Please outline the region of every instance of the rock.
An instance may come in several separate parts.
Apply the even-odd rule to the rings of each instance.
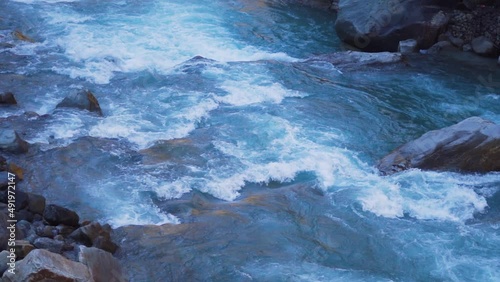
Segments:
[[[4,191],[8,189],[9,182],[8,177],[9,175],[7,171],[1,171],[0,174],[0,191]]]
[[[419,0],[413,0],[401,1],[397,0],[381,1],[347,0],[340,0],[339,5],[339,10],[335,24],[335,28],[340,39],[347,43],[365,51],[396,51],[400,41],[412,38],[416,40],[420,48],[426,49],[433,45],[436,41],[438,34],[445,30],[449,20],[448,16],[441,10],[455,5],[455,1],[451,0],[446,1],[432,0],[423,1]]]
[[[38,230],[37,234],[42,237],[52,238],[57,234],[57,230],[56,227],[46,225],[48,226],[41,226]]]
[[[457,124],[442,129],[431,131],[423,135],[419,138],[404,145],[396,149],[380,161],[377,166],[382,174],[391,174],[411,168],[469,172],[481,172],[500,171],[500,126],[478,117],[471,117]]]
[[[21,138],[18,134],[18,133],[13,130],[9,129],[1,129],[0,132],[0,150],[6,151],[14,153],[24,153],[28,151],[29,147],[28,143]]]
[[[31,193],[27,193],[29,198],[28,210],[33,213],[43,215],[45,208],[46,204],[46,200],[43,196]]]
[[[0,94],[0,104],[15,105],[17,104],[17,102],[13,94],[14,93],[9,92],[5,92],[7,93]]]
[[[127,281],[124,275],[121,267],[118,261],[109,253],[93,247],[89,248],[84,246],[80,246],[79,251],[79,261],[88,267],[90,271],[92,278],[97,282],[117,281],[115,282]]]
[[[31,245],[29,241],[23,240],[16,240],[15,243],[15,249],[16,259],[19,260],[25,258],[29,253],[35,249],[36,248],[32,245]]]
[[[399,52],[403,54],[407,54],[417,52],[418,50],[418,44],[416,40],[412,39],[408,39],[408,40],[401,41],[399,42],[398,51]]]
[[[476,54],[483,56],[495,56],[497,52],[495,45],[489,39],[484,36],[479,36],[481,37],[474,38],[471,43],[472,49]]]
[[[7,257],[9,254],[9,252],[5,250],[4,249],[1,253],[0,251],[0,276],[9,268],[8,264],[10,261],[11,260]]]
[[[64,242],[44,237],[35,240],[34,245],[37,248],[41,249],[45,249],[54,253],[56,253],[61,254],[63,250]]]
[[[319,61],[325,61],[331,63],[337,67],[346,68],[357,68],[363,66],[378,65],[391,64],[398,63],[403,61],[403,56],[399,53],[381,52],[375,53],[371,53],[352,51],[347,51],[345,52],[339,52],[317,56],[314,57],[305,61],[307,63]]]
[[[88,268],[82,263],[71,261],[58,254],[53,253],[42,249],[32,250],[28,256],[17,264],[15,274],[7,272],[3,275],[2,280],[4,282],[24,282],[47,281],[63,281],[86,282],[93,281],[90,275]]]
[[[450,42],[446,41],[440,41],[435,44],[425,52],[428,54],[437,54],[444,50],[453,50],[454,48],[452,44]]]
[[[109,225],[105,225],[101,226],[98,222],[93,222],[89,224],[81,227],[73,232],[69,237],[88,246],[93,246],[104,250],[113,253],[117,250],[118,246],[111,241],[111,229]]]
[[[31,223],[25,220],[18,220],[18,222],[16,224],[16,238],[19,239],[25,239],[31,234],[29,233],[33,233]]]
[[[92,92],[85,90],[86,91],[75,92],[71,94],[65,98],[56,106],[57,108],[64,107],[77,108],[87,110],[91,112],[96,112],[99,116],[103,116],[103,114],[99,104],[96,98]]]
[[[55,225],[62,224],[71,226],[78,227],[79,217],[75,212],[70,210],[66,208],[51,204],[46,207],[44,211],[44,219],[50,224]]]
[[[11,162],[11,163],[8,164],[8,168],[7,168],[9,172],[14,173],[16,177],[15,181],[16,183],[20,180],[23,180],[24,178],[24,170],[20,167],[16,165],[17,164]]]
[[[63,236],[67,236],[71,234],[75,229],[74,227],[69,226],[61,224],[57,226],[56,225],[57,234],[59,234]]]
[[[438,38],[438,42],[443,41],[447,41],[459,48],[463,48],[462,47],[464,44],[464,40],[461,39],[453,36],[449,33],[443,33],[445,34],[441,34]]]
[[[28,42],[32,43],[36,42],[34,40],[26,35],[19,31],[14,31],[13,34],[13,36],[19,40]]]
[[[31,222],[32,222],[34,218],[34,214],[30,212],[27,210],[24,209],[17,212],[15,212],[16,219],[19,220],[25,220]]]
[[[17,211],[27,208],[29,204],[29,196],[27,193],[23,192],[18,189],[16,189],[15,202]]]
[[[6,171],[7,169],[7,161],[4,157],[0,155],[0,171]]]

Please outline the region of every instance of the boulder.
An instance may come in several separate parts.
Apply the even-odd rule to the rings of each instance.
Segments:
[[[91,247],[92,248],[88,248],[84,246],[79,246],[79,256],[78,258],[80,262],[87,266],[93,279],[97,282],[104,281],[102,282],[112,281],[121,282],[126,280],[121,267],[118,261],[109,253],[100,249]]]
[[[429,48],[426,52],[428,54],[437,54],[443,51],[450,50],[456,50],[456,49],[450,42],[446,41],[439,41]]]
[[[400,41],[398,47],[398,52],[404,54],[414,53],[418,51],[418,43],[416,40],[412,39],[407,39],[409,40]]]
[[[102,226],[97,222],[93,222],[89,224],[81,227],[71,233],[70,238],[87,246],[93,246],[100,249],[113,253],[117,250],[118,246],[112,242],[111,237],[111,228],[107,224]]]
[[[31,245],[29,241],[23,240],[16,240],[15,243],[15,249],[16,259],[19,260],[25,258],[29,253],[35,249],[36,248],[32,245]]]
[[[493,42],[486,37],[484,36],[479,36],[481,37],[474,38],[471,42],[472,50],[477,54],[483,56],[495,56],[497,52],[496,48]]]
[[[0,104],[12,105],[16,105],[17,103],[17,102],[13,94],[14,93],[9,92],[5,92],[7,93],[0,94]]]
[[[436,41],[438,34],[442,33],[446,28],[449,18],[443,11],[457,4],[455,0],[384,0],[380,1],[350,0],[340,0],[339,5],[339,10],[335,24],[335,28],[340,39],[345,42],[358,48],[365,51],[396,51],[400,41],[412,38],[416,40],[420,48],[426,49],[433,45]]]
[[[36,249],[29,253],[27,257],[16,264],[16,273],[14,274],[5,271],[1,281],[8,282],[24,282],[47,281],[63,281],[86,282],[94,281],[93,280],[87,267],[82,263],[70,261],[62,256],[42,249]]]
[[[17,132],[11,129],[0,129],[0,150],[6,151],[14,153],[23,153],[27,152],[29,148],[29,144],[21,138]]]
[[[500,125],[497,125],[490,121],[477,117],[471,117],[459,123],[442,129],[431,131],[423,135],[419,138],[404,145],[396,149],[381,160],[378,164],[378,168],[382,174],[386,175],[402,171],[411,168],[417,168],[433,170],[439,170],[469,172],[478,172],[483,173],[493,171],[500,171]]]
[[[8,244],[8,238],[9,240],[10,231],[6,228],[10,225],[7,220],[9,220],[7,213],[3,212],[0,212],[0,249],[6,249]]]
[[[65,107],[76,108],[86,110],[97,113],[101,117],[103,114],[97,99],[96,98],[93,93],[88,90],[83,90],[85,91],[75,92],[69,95],[60,102],[56,107],[58,108]]]
[[[70,210],[66,208],[51,204],[46,207],[43,214],[44,218],[49,224],[54,225],[62,224],[70,226],[78,227],[79,220],[79,216],[75,212]]]

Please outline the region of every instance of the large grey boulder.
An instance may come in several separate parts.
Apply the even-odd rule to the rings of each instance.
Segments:
[[[439,34],[444,31],[450,18],[442,11],[456,4],[456,0],[344,0],[340,0],[339,5],[339,10],[335,24],[335,28],[340,39],[347,43],[365,51],[397,51],[399,41],[410,39],[414,39],[418,42],[418,46],[423,49],[427,49],[435,43]]]
[[[16,105],[17,103],[17,102],[12,92],[7,92],[5,93],[0,94],[0,104],[11,105]]]
[[[29,149],[29,144],[21,138],[17,132],[11,129],[0,129],[0,150],[6,151],[14,153],[24,153],[28,151]]]
[[[92,92],[88,90],[77,92],[72,93],[62,100],[56,107],[58,108],[65,107],[76,108],[90,111],[91,112],[96,112],[99,116],[103,115],[101,108],[98,101]]]
[[[396,149],[381,160],[378,164],[378,168],[382,174],[391,174],[411,168],[417,168],[435,170],[460,171],[465,172],[481,172],[500,171],[500,126],[490,121],[477,117],[471,117],[457,124],[442,129],[431,131],[423,135],[419,138],[404,145]]]
[[[94,281],[91,277],[90,272],[84,264],[77,262],[70,261],[62,256],[42,249],[37,249],[30,252],[27,257],[17,263],[15,274],[5,272],[1,280],[3,282],[27,282],[50,281],[63,281],[86,282]]]

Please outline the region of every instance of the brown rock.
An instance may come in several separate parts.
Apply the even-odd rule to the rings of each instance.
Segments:
[[[17,104],[17,102],[13,94],[14,93],[9,92],[5,92],[7,93],[0,94],[0,104],[15,105]]]
[[[121,267],[117,260],[109,253],[104,251],[97,248],[88,248],[84,246],[80,246],[79,257],[79,261],[88,267],[92,277],[96,282],[105,282],[112,281],[121,282],[126,280]]]
[[[13,32],[13,36],[17,39],[19,40],[28,42],[33,43],[36,41],[34,40],[21,32],[16,30],[16,31]]]
[[[32,282],[45,281],[78,282],[92,282],[93,280],[87,267],[82,263],[70,261],[62,256],[42,249],[36,249],[29,253],[29,255],[24,259],[17,263],[16,268],[16,274],[5,272],[2,278],[2,282]]]

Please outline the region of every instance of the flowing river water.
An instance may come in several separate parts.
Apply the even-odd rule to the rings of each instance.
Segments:
[[[500,72],[495,62],[467,55],[411,56],[406,63],[392,66],[339,69],[328,63],[306,61],[309,57],[343,50],[333,28],[335,17],[331,12],[271,1],[85,0],[0,0],[0,39],[5,44],[0,47],[0,91],[14,91],[20,107],[1,108],[0,127],[17,129],[37,149],[17,159],[27,174],[20,188],[42,194],[50,201],[76,210],[85,218],[111,223],[123,249],[117,254],[133,281],[500,281],[500,173],[480,175],[411,170],[390,176],[380,176],[375,166],[378,159],[400,145],[428,131],[447,126],[474,115],[500,123]],[[64,97],[80,89],[91,89],[101,104],[105,117],[72,109],[55,107]],[[20,30],[34,39],[34,44],[13,39],[12,30]]]

